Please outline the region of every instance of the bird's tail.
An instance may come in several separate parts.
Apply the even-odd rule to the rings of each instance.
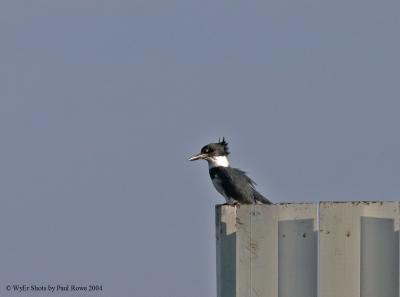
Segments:
[[[261,194],[255,190],[254,191],[254,197],[255,203],[267,204],[271,204],[273,203]]]

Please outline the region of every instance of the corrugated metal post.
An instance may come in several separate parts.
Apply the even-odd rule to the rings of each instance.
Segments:
[[[241,205],[237,206],[221,205],[216,207],[217,253],[217,269],[218,297],[374,297],[399,297],[399,229],[400,223],[399,202],[380,202],[376,203],[354,202],[341,203],[327,202],[318,204]]]
[[[283,205],[248,205],[234,206],[222,205],[216,207],[217,239],[217,253],[218,297],[248,297],[253,296],[284,297],[292,297],[294,293],[299,297],[317,297],[317,227],[316,223],[317,213],[317,204],[285,204]],[[229,222],[229,228],[225,227],[227,222]]]
[[[398,244],[399,216],[399,202],[348,202],[344,203],[320,202],[320,297],[399,297],[399,248]]]

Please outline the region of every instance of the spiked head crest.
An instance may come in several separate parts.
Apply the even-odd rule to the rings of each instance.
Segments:
[[[230,154],[228,146],[228,141],[227,143],[224,137],[222,139],[222,142],[220,138],[219,137],[218,144],[222,145],[227,156],[228,155]]]

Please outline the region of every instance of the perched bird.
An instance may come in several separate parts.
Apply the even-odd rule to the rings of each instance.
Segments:
[[[201,152],[192,156],[188,161],[193,161],[202,159],[208,162],[210,176],[214,186],[219,193],[226,198],[226,203],[231,204],[239,203],[244,204],[253,204],[255,203],[270,204],[272,203],[255,189],[256,184],[252,179],[247,176],[245,172],[239,169],[231,167],[228,158],[229,153],[228,144],[224,138],[217,143],[211,143],[204,146],[201,150]]]

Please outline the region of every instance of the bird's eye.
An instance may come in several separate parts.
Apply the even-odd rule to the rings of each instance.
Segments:
[[[209,147],[205,147],[202,151],[204,153],[210,153],[214,150],[213,149]]]

